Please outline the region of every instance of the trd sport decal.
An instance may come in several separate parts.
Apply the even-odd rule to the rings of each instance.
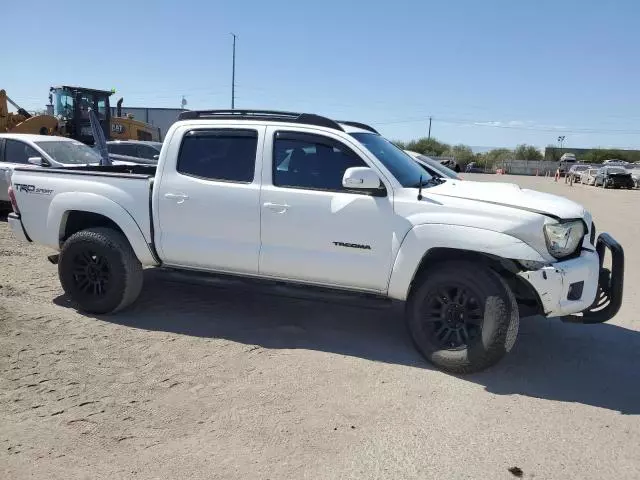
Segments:
[[[50,195],[53,191],[52,189],[48,189],[38,188],[34,185],[20,184],[14,184],[16,191],[21,192],[32,194]]]
[[[367,250],[371,250],[371,246],[369,245],[368,245],[349,243],[335,241],[332,243],[336,246],[351,248],[363,249]]]

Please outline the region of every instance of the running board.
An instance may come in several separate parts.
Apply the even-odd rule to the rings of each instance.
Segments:
[[[230,274],[201,272],[189,270],[177,269],[169,267],[164,267],[156,269],[162,271],[163,276],[166,275],[167,279],[188,283],[211,285],[224,288],[236,288],[255,293],[264,294],[272,294],[280,296],[342,304],[363,307],[376,308],[387,308],[397,303],[389,298],[371,293],[354,291],[296,283],[292,283],[275,280],[243,277]]]

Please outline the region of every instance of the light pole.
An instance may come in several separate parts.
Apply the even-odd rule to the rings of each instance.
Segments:
[[[558,136],[558,140],[559,146],[562,151],[564,143],[566,137],[564,136]]]
[[[237,35],[233,33],[230,34],[233,36],[233,45],[232,68],[232,83],[231,88],[232,86],[231,95],[231,108],[233,111],[235,104],[235,61],[236,43],[236,39]]]

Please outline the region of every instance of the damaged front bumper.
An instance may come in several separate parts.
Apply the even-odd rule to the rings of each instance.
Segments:
[[[532,285],[538,295],[545,317],[563,317],[563,320],[580,323],[602,323],[614,317],[618,311],[622,302],[624,271],[624,253],[622,247],[608,233],[603,233],[598,236],[594,250],[583,249],[579,257],[555,263],[537,270],[520,272],[520,276]],[[607,248],[610,252],[612,261],[611,270],[603,267],[603,262]]]

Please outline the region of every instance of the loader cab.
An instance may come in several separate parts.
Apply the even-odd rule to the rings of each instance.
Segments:
[[[88,110],[93,109],[98,117],[106,139],[110,138],[110,130],[111,114],[109,98],[113,92],[69,86],[50,87],[50,102],[53,107],[53,114],[61,122],[61,134],[92,146],[94,142]]]

